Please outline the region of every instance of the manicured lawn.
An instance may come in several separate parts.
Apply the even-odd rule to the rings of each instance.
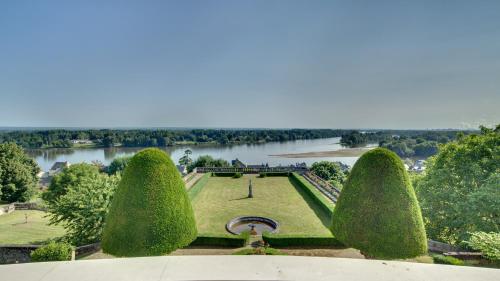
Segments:
[[[62,236],[64,233],[64,229],[60,226],[48,226],[48,218],[44,218],[45,212],[33,210],[21,210],[0,216],[0,244],[28,244]],[[25,214],[28,214],[28,222],[25,224]]]
[[[205,185],[192,201],[197,223],[199,233],[226,233],[225,224],[231,219],[238,216],[251,215],[264,216],[277,220],[280,224],[279,234],[329,235],[330,215],[320,209],[300,188],[295,186],[287,177],[272,177],[260,178],[256,175],[246,175],[238,179],[227,177],[210,177]],[[252,180],[254,198],[247,198],[249,178]]]

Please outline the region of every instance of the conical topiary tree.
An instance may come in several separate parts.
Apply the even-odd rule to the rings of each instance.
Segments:
[[[131,159],[123,174],[121,181],[115,194],[107,217],[102,239],[102,247],[104,252],[119,256],[137,256],[162,255],[189,244],[196,238],[197,233],[193,210],[182,180],[179,173],[170,158],[162,150],[150,148],[140,151]]]
[[[358,249],[368,257],[393,259],[414,257],[427,253],[427,241],[420,208],[406,171],[400,159],[395,153],[383,148],[377,148],[365,153],[355,164],[349,176],[336,204],[333,215],[332,231],[338,240],[351,247]]]

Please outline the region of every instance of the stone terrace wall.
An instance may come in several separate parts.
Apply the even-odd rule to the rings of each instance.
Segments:
[[[14,211],[15,209],[15,204],[7,204],[9,205],[0,206],[0,216],[6,214],[8,214]]]
[[[0,245],[0,264],[4,264],[21,263],[31,262],[30,253],[36,249],[40,247],[40,245]]]

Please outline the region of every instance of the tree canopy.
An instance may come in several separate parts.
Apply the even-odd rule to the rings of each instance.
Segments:
[[[0,200],[8,202],[21,202],[28,201],[33,194],[38,180],[36,176],[39,171],[39,167],[34,160],[26,155],[21,147],[13,143],[0,144]]]
[[[342,168],[340,164],[336,162],[324,161],[319,161],[321,162],[316,162],[312,164],[311,169],[315,174],[323,179],[328,181],[338,188],[341,188],[345,181],[348,173],[347,170]]]
[[[200,167],[228,167],[230,166],[229,162],[223,159],[214,159],[212,156],[208,155],[203,155],[201,156],[200,156],[188,166],[188,170],[191,171],[195,169],[193,168]]]
[[[482,231],[487,232],[500,232],[500,181],[500,132],[497,125],[496,130],[483,128],[481,134],[461,137],[457,141],[449,143],[441,147],[437,155],[429,159],[425,175],[418,182],[416,190],[422,209],[428,234],[430,238],[450,243],[457,243],[466,239],[470,232]]]
[[[189,244],[196,238],[197,233],[193,210],[183,182],[174,164],[164,151],[157,149],[151,148],[140,151],[130,161],[122,176],[122,179],[114,196],[107,218],[103,234],[102,247],[105,252],[118,256],[135,256],[162,255]]]
[[[128,163],[132,157],[130,156],[125,156],[121,157],[118,157],[113,160],[107,168],[107,173],[111,175],[112,175],[123,172],[125,169]]]
[[[333,215],[332,231],[336,238],[346,245],[356,248],[369,257],[394,259],[418,256],[427,253],[427,242],[419,205],[404,166],[396,154],[386,149],[377,148],[363,154],[353,167],[336,204]]]
[[[98,242],[101,238],[106,215],[109,209],[110,203],[120,179],[119,176],[109,176],[103,173],[90,173],[86,174],[80,174],[78,180],[67,182],[64,188],[65,193],[57,196],[57,200],[52,200],[48,202],[48,210],[50,214],[50,224],[62,224],[66,230],[65,239],[73,245],[80,245]],[[74,170],[66,169],[63,173],[72,174]]]
[[[69,167],[64,168],[63,172],[58,174],[53,177],[50,183],[47,191],[42,194],[42,198],[48,202],[52,202],[56,200],[61,196],[65,194],[72,186],[76,186],[82,181],[89,178],[96,178],[99,174],[99,167],[95,165],[84,163],[80,163],[78,164],[74,164]]]

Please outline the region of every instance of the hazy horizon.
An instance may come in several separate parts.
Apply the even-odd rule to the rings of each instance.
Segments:
[[[387,129],[477,129],[479,125],[492,126],[500,122],[500,1],[203,1],[2,1],[0,5],[0,127],[139,128],[284,128]]]

